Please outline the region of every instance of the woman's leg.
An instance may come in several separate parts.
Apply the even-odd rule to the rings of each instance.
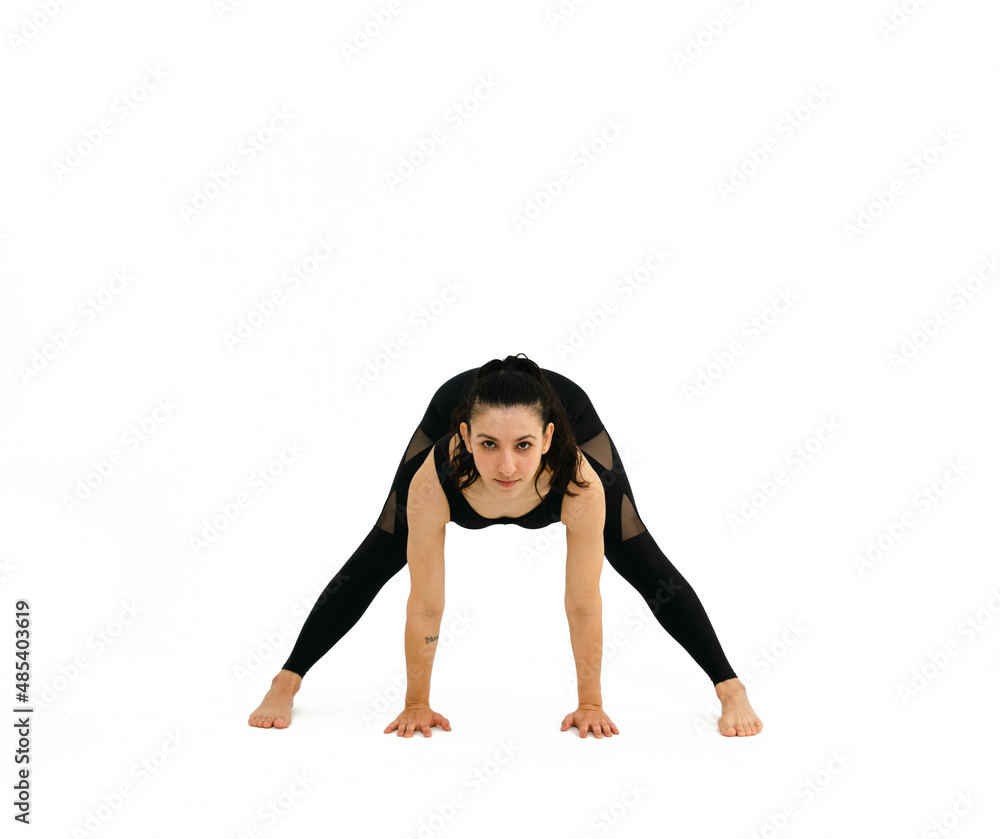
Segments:
[[[368,535],[322,592],[305,621],[293,648],[282,668],[302,676],[354,626],[388,580],[406,565],[405,537],[387,533],[374,525]]]
[[[604,531],[605,555],[612,567],[642,595],[660,624],[691,656],[715,684],[735,677],[704,608],[695,591],[660,549],[638,515],[629,481],[620,456],[586,392],[577,384],[561,374],[545,370],[566,409],[580,448],[602,480],[606,501],[606,518]]]
[[[715,684],[737,676],[727,659],[707,614],[695,590],[662,551],[638,515],[631,488],[620,455],[605,429],[598,436],[582,444],[581,448],[601,478],[606,496],[605,553],[610,565],[642,595],[659,623],[689,654]]]
[[[400,461],[389,492],[377,521],[365,539],[322,592],[307,618],[292,650],[282,669],[302,676],[354,626],[386,583],[406,565],[407,529],[405,515],[409,484],[433,444],[447,432],[451,412],[476,373],[474,369],[457,375],[438,388],[430,402]]]
[[[406,498],[410,481],[424,459],[431,444],[423,445],[426,435],[418,428],[400,462],[390,491],[378,520],[363,541],[324,589],[306,619],[293,648],[282,668],[302,676],[354,626],[386,583],[406,565],[407,529],[405,523]]]
[[[711,679],[722,706],[718,727],[724,736],[751,736],[760,732],[764,726],[749,704],[745,688],[729,664],[705,610],[693,588],[661,551],[639,516],[623,462],[589,398],[580,386],[563,376],[545,370],[562,399],[574,428],[578,444],[602,480],[606,497],[605,554],[611,566],[642,595],[660,624],[680,644]]]
[[[561,374],[546,370],[547,375],[563,402],[577,438],[578,445],[602,480],[606,499],[605,555],[612,567],[643,596],[659,623],[691,656],[715,684],[735,677],[705,610],[695,591],[660,549],[638,515],[629,481],[620,456],[588,396],[581,387]]]
[[[311,610],[287,659],[258,708],[250,715],[249,724],[255,726],[284,728],[289,724],[293,699],[306,672],[355,625],[387,581],[405,566],[407,541],[406,506],[409,486],[414,474],[424,461],[433,443],[446,433],[448,412],[456,397],[455,386],[464,384],[458,375],[437,390],[400,461],[389,492],[377,521],[361,544],[325,588]]]

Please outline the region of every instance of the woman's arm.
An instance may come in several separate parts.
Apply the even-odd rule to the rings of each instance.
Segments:
[[[407,500],[407,521],[408,525],[407,556],[411,587],[406,609],[406,622],[404,643],[407,671],[406,707],[428,706],[431,675],[445,602],[444,571],[445,526],[450,517],[449,505],[434,470],[433,450],[412,479]]]
[[[600,676],[603,646],[602,627],[602,603],[599,586],[599,580],[604,558],[603,532],[605,521],[605,502],[603,484],[584,459],[583,477],[591,482],[587,489],[572,488],[580,494],[576,498],[567,497],[564,502],[567,546],[565,605],[571,637],[571,641],[577,673],[579,707],[602,706]]]

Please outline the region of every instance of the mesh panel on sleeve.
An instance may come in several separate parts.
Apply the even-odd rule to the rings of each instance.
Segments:
[[[636,511],[631,501],[627,495],[623,495],[622,499],[621,518],[621,538],[623,542],[628,539],[643,533],[646,529],[640,520]]]
[[[609,437],[606,431],[602,430],[598,435],[579,445],[579,448],[599,462],[606,470],[611,470],[613,460]]]
[[[390,494],[382,511],[377,522],[377,526],[385,532],[392,535],[394,531],[396,494],[394,489]]]
[[[422,451],[433,445],[434,441],[418,427],[410,441],[404,456],[404,462],[407,462]]]

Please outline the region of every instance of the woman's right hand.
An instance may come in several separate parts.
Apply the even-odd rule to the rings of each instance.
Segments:
[[[427,705],[407,705],[392,723],[382,732],[387,734],[398,728],[397,736],[411,737],[415,730],[420,730],[426,738],[432,736],[431,728],[436,725],[447,731],[451,730],[450,722],[440,714],[434,711]]]

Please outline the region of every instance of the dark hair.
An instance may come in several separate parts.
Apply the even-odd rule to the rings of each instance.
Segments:
[[[589,482],[576,480],[575,476],[581,460],[574,431],[562,402],[549,380],[535,362],[520,353],[502,359],[493,359],[478,369],[470,390],[463,401],[452,411],[448,439],[459,433],[462,421],[471,428],[471,414],[486,408],[526,407],[540,415],[543,429],[552,421],[554,429],[549,450],[542,455],[541,467],[535,478],[535,490],[538,495],[537,481],[546,467],[553,468],[550,488],[572,497],[578,495],[568,489],[571,481],[580,487],[589,487]],[[473,483],[480,476],[473,458],[461,437],[450,462],[449,481],[460,490]]]

